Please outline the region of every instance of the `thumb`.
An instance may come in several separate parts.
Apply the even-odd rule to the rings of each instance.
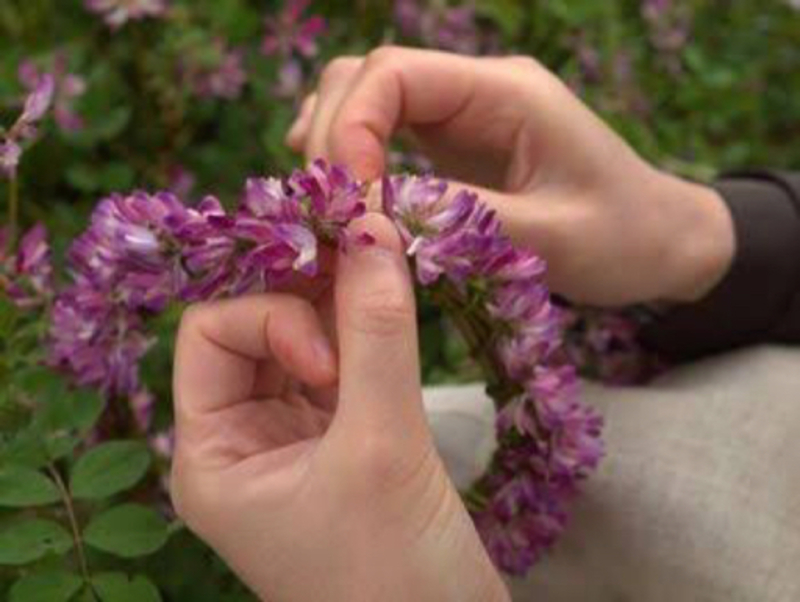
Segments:
[[[375,240],[375,244],[367,246],[354,245],[339,257],[335,292],[337,333],[339,348],[339,407],[336,420],[349,428],[368,429],[360,432],[402,433],[425,432],[425,419],[422,407],[415,300],[411,277],[397,229],[388,218],[376,213],[370,213],[350,228],[369,233]]]

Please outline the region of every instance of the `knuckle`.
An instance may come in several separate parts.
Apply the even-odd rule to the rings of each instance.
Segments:
[[[324,68],[321,75],[320,82],[322,88],[326,88],[336,84],[342,80],[347,78],[357,70],[360,63],[360,59],[348,56],[342,56],[331,60]]]
[[[538,60],[526,55],[514,55],[506,58],[509,63],[521,68],[533,71],[539,71],[542,67]]]
[[[195,303],[187,307],[182,313],[179,330],[184,333],[199,333],[207,323],[208,317],[208,308],[207,304],[201,303]]]
[[[387,68],[396,65],[402,53],[402,49],[396,46],[388,45],[384,45],[373,50],[367,55],[366,62],[370,68]]]

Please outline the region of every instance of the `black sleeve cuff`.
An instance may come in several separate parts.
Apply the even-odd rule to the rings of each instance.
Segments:
[[[705,299],[693,304],[672,307],[642,330],[642,338],[645,345],[671,360],[688,360],[707,354],[748,344],[766,341],[800,341],[800,176],[773,172],[741,172],[724,177],[715,186],[732,212],[737,244],[736,256],[728,275]]]

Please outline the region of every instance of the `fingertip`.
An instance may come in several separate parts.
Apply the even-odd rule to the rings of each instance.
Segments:
[[[387,251],[393,254],[402,255],[404,248],[397,226],[385,214],[375,211],[370,211],[360,218],[351,223],[348,228],[348,232],[354,239],[364,234],[368,234],[375,241],[370,247],[376,247],[383,251]]]
[[[300,120],[296,120],[288,131],[284,138],[285,144],[291,149],[296,152],[302,152],[305,145],[305,140],[306,132],[301,123]]]
[[[313,381],[306,384],[317,386],[329,386],[335,384],[337,377],[337,360],[332,346],[327,338],[324,335],[315,339],[311,343],[311,350],[310,357],[313,361],[313,367],[310,374],[313,374]]]
[[[359,122],[352,123],[347,120],[339,120],[331,129],[328,142],[332,161],[343,165],[349,169],[355,177],[363,181],[372,181],[380,179],[386,169],[386,152],[382,141],[367,124]]]

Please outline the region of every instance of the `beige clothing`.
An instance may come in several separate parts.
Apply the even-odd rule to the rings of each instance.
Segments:
[[[587,384],[584,395],[606,415],[608,454],[598,474],[587,485],[584,497],[576,504],[568,531],[549,558],[535,568],[527,579],[511,584],[515,600],[540,602],[800,602],[800,350],[774,347],[747,350],[701,362],[672,372],[648,388],[612,389]],[[437,443],[456,480],[463,484],[480,471],[493,446],[491,406],[478,386],[426,390],[426,402]]]

